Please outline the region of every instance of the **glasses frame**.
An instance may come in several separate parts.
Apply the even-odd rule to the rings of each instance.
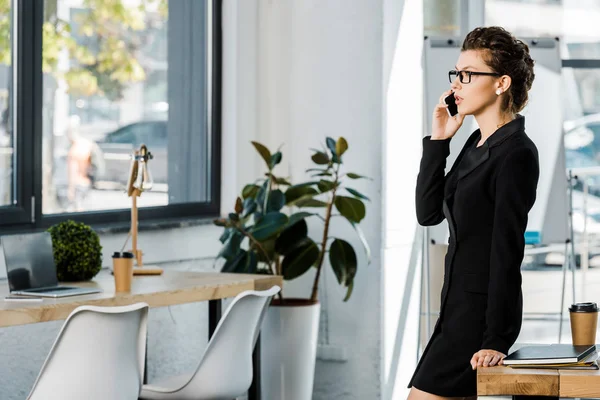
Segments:
[[[459,78],[461,84],[467,84],[471,83],[472,75],[489,76],[501,76],[501,74],[493,72],[479,72],[464,70],[451,70],[448,72],[448,76],[450,83],[453,83],[456,78],[452,78],[453,75]],[[463,72],[468,77],[468,81],[465,82],[463,79]]]

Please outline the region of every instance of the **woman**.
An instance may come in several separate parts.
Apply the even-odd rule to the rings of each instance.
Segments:
[[[441,300],[440,315],[431,338],[409,384],[409,400],[433,399],[441,397],[476,397],[476,368],[500,365],[520,332],[522,317],[521,264],[524,252],[524,236],[529,212],[535,201],[539,170],[537,148],[525,133],[523,116],[517,114],[525,107],[534,77],[534,63],[529,54],[529,47],[499,26],[473,29],[465,38],[455,70],[450,71],[451,90],[444,93],[434,111],[431,136],[423,138],[423,153],[416,187],[416,210],[419,223],[426,226],[439,224],[445,217],[448,221],[450,235]],[[468,139],[449,173],[444,176],[450,141],[462,124],[466,115],[473,115],[479,127]],[[448,115],[443,98],[453,93],[460,112],[452,118]]]

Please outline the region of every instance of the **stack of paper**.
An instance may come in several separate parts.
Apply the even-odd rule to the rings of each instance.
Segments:
[[[579,346],[556,344],[551,345],[535,346],[526,346],[512,353],[503,360],[503,364],[515,368],[556,369],[589,370],[599,370],[598,361],[599,356],[595,345],[587,346]]]

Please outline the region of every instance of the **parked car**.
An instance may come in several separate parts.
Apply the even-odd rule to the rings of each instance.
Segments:
[[[107,134],[97,141],[105,162],[104,172],[96,178],[96,182],[115,182],[126,185],[131,161],[131,154],[143,144],[147,146],[153,157],[149,164],[150,170],[155,183],[167,183],[168,171],[168,152],[167,121],[161,120],[154,121],[142,121],[129,124]]]

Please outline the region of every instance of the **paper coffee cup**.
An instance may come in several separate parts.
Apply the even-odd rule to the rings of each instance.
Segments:
[[[596,333],[599,309],[596,303],[575,303],[569,308],[570,316],[572,339],[573,345],[592,345],[596,343]]]
[[[115,292],[130,292],[133,275],[133,260],[134,256],[133,253],[127,252],[120,253],[116,252],[112,255],[113,261],[113,271],[115,283]]]

